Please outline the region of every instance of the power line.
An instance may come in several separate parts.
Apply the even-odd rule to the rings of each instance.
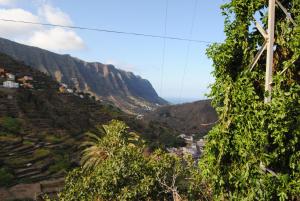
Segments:
[[[187,50],[185,60],[185,64],[184,66],[182,78],[180,86],[179,95],[179,100],[183,99],[182,98],[183,85],[185,80],[186,73],[189,61],[190,53],[190,47],[191,43],[192,42],[188,41]],[[190,30],[189,37],[191,37],[193,33],[194,29],[195,22],[197,11],[196,13],[198,5],[198,0],[195,0],[194,8],[193,11],[192,22]]]
[[[160,91],[161,94],[159,95],[162,96],[163,88],[163,84],[164,72],[165,58],[166,42],[166,38],[164,38],[163,41],[162,59],[161,68],[161,74]],[[164,25],[164,37],[166,36],[167,30],[167,26],[168,12],[169,0],[166,0],[165,18]]]
[[[166,36],[150,34],[133,32],[129,32],[116,30],[107,29],[95,28],[86,27],[76,26],[71,26],[55,24],[45,23],[36,22],[19,20],[8,19],[0,18],[0,21],[16,23],[30,24],[37,25],[46,26],[57,27],[73,29],[85,30],[92,31],[102,32],[119,34],[130,35],[146,37],[157,38],[174,40],[183,41],[187,41],[197,43],[202,43],[211,44],[216,42],[210,41],[201,40],[185,38],[180,37]]]

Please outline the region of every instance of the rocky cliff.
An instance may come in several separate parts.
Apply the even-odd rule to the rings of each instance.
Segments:
[[[90,93],[100,99],[110,101],[125,111],[129,112],[138,113],[155,108],[158,105],[163,105],[167,103],[166,101],[159,97],[149,81],[142,78],[136,75],[131,72],[127,72],[116,68],[112,65],[107,65],[97,62],[88,62],[72,57],[69,55],[62,55],[38,48],[20,44],[6,39],[0,38],[0,52],[7,54],[17,60],[22,61],[26,64],[40,71],[48,74],[55,78],[59,82],[64,83],[81,91]]]

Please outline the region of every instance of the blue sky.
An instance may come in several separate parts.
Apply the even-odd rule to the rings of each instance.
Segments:
[[[208,92],[208,84],[214,82],[210,72],[212,71],[211,62],[204,54],[208,44],[191,43],[166,39],[165,64],[162,71],[163,39],[151,38],[78,30],[52,30],[40,27],[39,29],[27,36],[15,34],[1,33],[4,37],[64,54],[69,54],[87,61],[98,61],[104,63],[112,63],[118,68],[132,71],[150,81],[160,96],[168,99],[172,99],[195,100],[205,98],[204,94]],[[7,14],[10,10],[22,9],[23,13],[18,11],[19,15],[28,15],[28,19],[33,19],[40,22],[57,22],[68,25],[91,27],[159,35],[164,35],[166,0],[91,0],[87,1],[63,0],[0,0],[0,17],[5,18],[18,15]],[[224,41],[223,24],[224,20],[220,13],[220,6],[224,0],[205,1],[198,0],[193,32],[191,30],[194,6],[196,0],[169,0],[166,35],[171,36],[218,42]],[[59,39],[55,38],[58,42],[57,46],[62,44],[62,39],[65,48],[60,48],[50,43],[52,37],[63,37]],[[187,58],[188,45],[191,52]],[[184,77],[184,69],[186,65],[186,73]],[[27,18],[20,16],[23,20]]]

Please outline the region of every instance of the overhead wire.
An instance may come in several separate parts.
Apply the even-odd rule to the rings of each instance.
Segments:
[[[164,71],[165,60],[166,52],[166,38],[163,38],[163,43],[162,56],[161,67],[160,71],[161,69],[160,86],[160,96],[163,96],[163,87]],[[169,0],[166,0],[165,16],[164,23],[164,36],[166,36],[167,32],[167,26],[168,14]]]
[[[183,71],[183,74],[180,87],[179,98],[180,100],[182,97],[183,85],[184,83],[190,55],[190,47],[191,43],[203,43],[208,44],[217,43],[217,42],[187,38],[171,36],[167,36],[167,25],[169,6],[169,0],[166,0],[165,18],[164,23],[164,34],[162,35],[149,34],[136,32],[129,32],[117,30],[98,28],[87,27],[79,26],[74,26],[55,24],[49,23],[45,23],[29,21],[9,19],[4,18],[0,18],[0,21],[7,22],[15,23],[30,24],[44,26],[56,27],[72,29],[84,30],[100,32],[109,33],[128,35],[156,38],[163,39],[162,58],[161,66],[160,87],[160,95],[162,95],[163,89],[164,70],[166,53],[166,41],[167,39],[171,40],[184,41],[188,42],[187,50],[185,59],[185,63]],[[191,37],[194,29],[194,26],[198,4],[198,0],[195,0],[195,3],[193,12],[192,23],[190,31],[189,37]]]
[[[34,22],[30,21],[16,20],[10,19],[0,18],[0,21],[6,22],[19,23],[26,24],[30,24],[44,26],[59,27],[64,28],[75,29],[93,31],[102,32],[118,34],[129,35],[146,37],[157,38],[173,40],[184,41],[188,41],[196,43],[204,43],[208,44],[215,43],[214,41],[210,41],[193,39],[180,37],[170,36],[164,35],[166,36],[151,34],[135,32],[129,32],[117,30],[108,29],[96,28],[87,27],[77,26],[73,26],[54,24],[48,23]]]
[[[190,53],[190,47],[191,43],[192,42],[188,41],[186,54],[185,58],[185,62],[183,72],[181,81],[180,85],[179,94],[179,99],[181,102],[182,97],[183,87],[186,75],[187,68],[188,68]],[[191,29],[190,27],[189,37],[191,37],[193,33],[194,29],[195,22],[197,11],[198,4],[198,0],[195,0],[193,12],[192,18]]]

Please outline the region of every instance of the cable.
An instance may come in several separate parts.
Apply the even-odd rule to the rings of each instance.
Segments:
[[[57,27],[75,29],[86,30],[93,31],[111,33],[120,34],[131,35],[147,37],[158,38],[174,40],[183,41],[188,41],[196,43],[204,43],[209,44],[216,43],[212,41],[208,41],[193,39],[185,38],[169,36],[165,36],[149,34],[133,32],[129,32],[114,30],[106,29],[94,28],[75,26],[71,26],[55,24],[46,23],[34,22],[28,21],[16,20],[0,18],[0,21],[11,22],[16,23],[31,24],[45,26]]]
[[[162,96],[163,88],[163,84],[164,72],[165,58],[166,42],[166,38],[163,38],[163,44],[162,57],[161,70],[161,74],[160,91],[160,96]],[[164,36],[166,36],[167,30],[167,26],[168,12],[169,0],[166,0],[166,8],[165,13],[164,30]]]
[[[190,54],[190,48],[191,42],[189,41],[188,40],[187,49],[185,60],[185,64],[184,66],[182,78],[179,92],[179,100],[183,99],[182,98],[183,85],[185,80],[186,72],[188,66]],[[194,9],[193,11],[192,22],[190,30],[189,37],[191,37],[194,29],[194,26],[196,17],[196,13],[198,5],[198,0],[195,0]]]

